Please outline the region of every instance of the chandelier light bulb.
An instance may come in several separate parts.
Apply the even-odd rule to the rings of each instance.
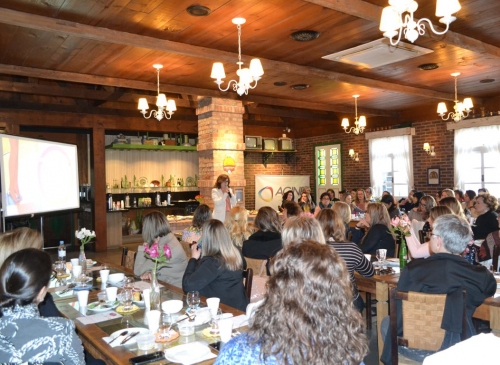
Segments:
[[[221,86],[224,82],[223,80],[226,76],[223,64],[220,62],[214,62],[211,73],[211,78],[215,79],[215,82],[220,90],[224,92],[228,90],[232,86],[233,91],[237,92],[239,96],[248,95],[248,90],[256,88],[258,80],[260,80],[264,72],[260,59],[252,59],[248,68],[241,67],[245,64],[241,61],[241,26],[247,21],[243,18],[235,18],[231,21],[237,26],[238,34],[238,61],[235,63],[238,65],[238,69],[236,73],[239,78],[238,81],[234,80],[230,80],[228,83],[227,88],[223,89]]]

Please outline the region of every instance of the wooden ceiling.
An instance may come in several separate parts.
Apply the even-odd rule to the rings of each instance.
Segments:
[[[321,57],[383,38],[378,28],[382,9],[388,0],[203,0],[198,2],[177,0],[1,0],[0,5],[0,109],[27,109],[141,117],[136,108],[138,98],[147,95],[152,105],[156,91],[156,72],[151,65],[158,63],[165,65],[160,75],[161,91],[176,99],[178,110],[172,118],[179,121],[196,121],[195,107],[198,96],[219,96],[243,100],[247,108],[244,125],[289,127],[305,131],[311,124],[328,126],[329,131],[340,131],[340,119],[345,116],[353,120],[354,107],[353,94],[360,94],[357,112],[367,114],[369,127],[393,125],[413,121],[437,119],[437,102],[445,101],[451,110],[454,90],[453,72],[461,72],[458,89],[460,98],[471,96],[478,111],[481,104],[495,111],[500,109],[500,0],[461,0],[462,8],[444,36],[424,34],[414,44],[434,51],[430,54],[372,69],[325,60]],[[247,21],[242,28],[242,59],[247,65],[253,56],[261,59],[265,73],[257,88],[240,98],[233,92],[221,93],[210,77],[213,61],[223,61],[228,79],[235,78],[237,54],[237,30],[231,19],[243,16]],[[435,0],[418,0],[419,8],[415,14],[417,18],[428,17],[436,26]],[[315,41],[295,42],[289,34],[299,30],[314,30],[321,34]],[[208,7],[212,12],[206,17],[191,16],[185,9],[194,4]],[[416,66],[436,62],[440,68],[423,72]],[[309,84],[308,88],[300,91],[290,88],[295,84]],[[286,86],[275,86],[275,82],[285,82]],[[489,83],[480,83],[485,79],[495,79]]]

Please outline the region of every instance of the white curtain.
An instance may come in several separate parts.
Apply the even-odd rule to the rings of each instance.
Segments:
[[[371,184],[374,190],[374,196],[381,196],[383,189],[384,180],[389,172],[399,171],[403,172],[402,181],[393,181],[396,183],[406,183],[409,187],[413,186],[411,135],[404,135],[384,138],[369,139],[370,163],[370,170]]]
[[[486,126],[460,129],[455,130],[454,143],[454,156],[455,186],[464,190],[464,185],[469,177],[473,175],[471,159],[477,156],[478,152],[487,153],[496,153],[500,156],[500,125],[494,125],[492,126]]]

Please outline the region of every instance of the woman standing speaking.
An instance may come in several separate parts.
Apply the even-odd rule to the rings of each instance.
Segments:
[[[235,195],[233,193],[231,188],[229,188],[230,182],[229,176],[225,174],[220,174],[217,179],[213,189],[212,190],[212,199],[214,203],[214,209],[212,215],[213,219],[217,219],[224,223],[226,215],[236,204],[237,202]]]

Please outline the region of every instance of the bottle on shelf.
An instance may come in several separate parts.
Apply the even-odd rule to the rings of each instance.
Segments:
[[[63,240],[61,240],[58,249],[58,257],[59,261],[63,261],[66,262],[66,245],[65,245]]]
[[[108,210],[113,210],[113,197],[111,193],[109,193],[108,196]]]
[[[167,191],[167,205],[171,205],[171,192],[169,191]]]
[[[128,208],[130,207],[130,197],[128,193],[127,193],[125,197],[125,207]]]
[[[161,199],[160,194],[158,191],[156,194],[155,202],[156,206],[161,206]]]

